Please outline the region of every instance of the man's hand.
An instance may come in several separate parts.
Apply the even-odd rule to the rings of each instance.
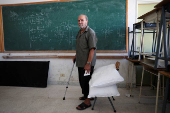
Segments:
[[[86,69],[88,74],[91,70],[91,65],[90,64],[86,64],[84,68],[85,71]]]
[[[76,58],[76,54],[73,58],[73,63],[75,63]]]
[[[93,48],[92,48],[89,53],[89,56],[87,62],[91,62],[93,58],[95,49]],[[87,70],[88,73],[91,72],[91,64],[86,63],[85,68],[84,66],[84,70]]]

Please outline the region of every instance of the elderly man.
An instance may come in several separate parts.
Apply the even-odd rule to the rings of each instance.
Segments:
[[[74,58],[73,59],[73,63],[76,58],[76,66],[78,67],[79,81],[82,90],[82,94],[84,94],[84,96],[79,98],[81,100],[86,100],[77,107],[76,108],[76,109],[81,110],[83,110],[91,106],[90,100],[92,99],[88,98],[89,90],[89,82],[91,78],[91,74],[92,75],[96,60],[96,46],[97,40],[95,32],[87,25],[88,23],[88,17],[85,15],[79,15],[78,20],[78,24],[80,28],[80,29],[76,37],[76,54]],[[84,75],[86,70],[88,74],[90,71],[90,75]]]

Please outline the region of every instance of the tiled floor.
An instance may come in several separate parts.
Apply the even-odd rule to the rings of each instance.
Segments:
[[[69,86],[67,91],[66,98],[64,101],[63,98],[66,88],[66,86],[62,85],[48,85],[48,87],[46,88],[38,88],[22,87],[0,86],[0,113],[113,113],[113,110],[109,101],[108,98],[98,97],[93,111],[91,108],[81,111],[77,110],[76,108],[82,101],[78,99],[81,95],[82,96],[80,87],[78,86]],[[140,104],[138,103],[139,87],[133,89],[132,93],[133,97],[127,97],[124,95],[130,92],[125,88],[118,88],[120,95],[119,97],[114,97],[116,101],[113,101],[113,104],[117,112],[118,113],[154,113],[155,111],[155,99],[154,97],[150,98],[141,98],[141,102]],[[142,94],[146,94],[150,95],[151,94],[155,94],[156,90],[152,90],[148,87],[144,87],[143,90]],[[163,99],[159,98],[158,113],[161,113],[162,107],[162,100]],[[166,113],[170,113],[170,103],[167,104],[167,109]],[[93,104],[93,101],[90,102]]]

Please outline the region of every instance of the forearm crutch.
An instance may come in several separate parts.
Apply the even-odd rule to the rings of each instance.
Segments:
[[[65,97],[69,83],[72,73],[76,59],[74,59],[74,61],[70,75],[68,80],[65,92],[63,99],[64,101],[65,99]]]

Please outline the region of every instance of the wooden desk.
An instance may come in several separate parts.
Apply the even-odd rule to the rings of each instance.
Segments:
[[[163,37],[167,38],[165,36],[166,34],[166,22],[169,22],[170,20],[170,13],[168,13],[165,9],[165,7],[170,7],[166,5],[169,3],[170,3],[170,1],[169,0],[165,0],[159,3],[159,4],[154,7],[156,8],[147,13],[137,18],[139,19],[143,19],[142,23],[141,21],[141,26],[143,23],[143,21],[147,22],[153,22],[157,23],[157,27],[155,28],[149,28],[150,30],[154,29],[153,30],[155,29],[157,32],[157,34],[159,34],[157,42],[161,42],[161,34],[162,25],[165,26],[163,29],[164,29],[163,32],[164,30]],[[141,51],[139,51],[139,57],[141,53],[141,55],[144,55],[143,59],[147,53],[144,53],[144,46],[143,42],[144,42],[143,30],[147,29],[142,27],[144,26],[142,26],[141,29],[141,34],[140,43],[140,45],[141,43],[140,48],[139,50],[143,50],[143,54]],[[157,61],[157,57],[158,57],[160,53],[158,51],[160,47],[158,45],[159,44],[161,43],[157,43],[157,48],[158,48],[156,54],[157,54],[156,57],[155,69],[156,69]],[[164,40],[165,45],[166,44],[165,42],[167,39],[163,39],[162,38],[162,43],[163,41]],[[166,52],[164,52],[164,56],[166,56]],[[141,49],[141,48],[141,44],[143,48]],[[166,50],[165,47],[164,49]],[[140,61],[140,56],[139,59]],[[160,28],[159,26],[160,24]]]
[[[131,73],[131,79],[130,92],[130,96],[133,96],[131,95],[132,89],[132,85],[133,77],[132,79],[133,75],[134,67],[141,64],[138,64],[141,62],[137,59],[133,59],[135,60],[129,58],[125,58],[129,61],[128,64],[128,68],[127,81],[127,88],[129,88],[129,68],[130,62],[132,64]]]
[[[144,62],[141,61],[140,64],[144,66],[146,69],[150,69],[156,71],[165,71],[166,69],[167,68],[160,67],[156,69],[154,69],[154,64],[148,64]]]
[[[163,33],[164,47],[163,45],[164,49],[164,58],[163,58],[165,61],[165,67],[167,67],[168,63],[168,56],[167,51],[168,51],[167,49],[169,46],[166,41],[168,40],[166,34],[167,36],[167,22],[166,24],[167,20],[166,9],[166,7],[168,12],[168,7],[170,7],[170,0],[164,0],[155,6],[153,7],[157,8],[161,8],[162,9],[161,18],[160,26],[162,26],[159,29],[159,31],[162,31],[163,28]],[[168,78],[166,82],[166,88],[164,100],[162,109],[162,113],[165,113],[166,109],[166,103],[168,95],[169,86],[170,80],[170,72],[164,71],[159,71],[159,75],[161,74],[167,76]],[[157,53],[155,57],[155,68],[154,66],[155,70],[157,67],[158,59],[161,59],[157,56],[159,56],[160,43],[157,43],[157,50],[156,54]],[[160,42],[161,33],[159,33],[158,38],[158,42]],[[170,20],[168,17],[168,22],[170,22]],[[170,15],[169,16],[170,18]],[[169,33],[169,30],[168,31]]]
[[[159,26],[160,24],[159,31],[160,33],[158,35],[157,42],[162,42],[163,42],[163,44],[162,48],[164,48],[164,55],[163,55],[165,59],[167,59],[168,58],[167,49],[169,46],[167,43],[167,40],[169,40],[167,36],[167,22],[170,22],[170,13],[166,11],[169,11],[165,9],[169,7],[170,7],[170,0],[164,0],[155,6],[153,7],[156,8],[161,8],[161,17],[160,22]],[[160,49],[161,46],[160,43],[157,43],[157,49],[155,59],[155,65],[154,67],[156,70],[157,66],[159,57]],[[168,61],[166,60],[165,61],[165,68],[168,64]],[[162,41],[161,40],[161,35],[162,37]]]
[[[170,77],[170,72],[164,71],[159,71],[159,73],[168,77],[169,79]]]
[[[143,19],[141,22],[141,32],[140,43],[139,56],[142,55],[143,55],[143,58],[145,58],[145,55],[149,56],[153,57],[152,56],[152,54],[156,54],[154,53],[153,53],[150,55],[147,53],[143,53],[145,52],[144,49],[144,30],[154,30],[152,31],[156,30],[157,31],[157,35],[158,33],[159,23],[161,15],[161,8],[156,8],[158,9],[154,9],[147,13],[146,13],[143,15],[137,18],[139,19]],[[143,22],[149,23],[147,22],[151,23],[155,23],[156,25],[156,27],[147,27],[145,28],[143,24],[145,23]],[[153,48],[154,42],[155,44],[157,40],[153,38],[152,46]],[[153,37],[155,35],[154,33]],[[140,61],[140,56],[139,59]]]
[[[163,1],[154,6],[154,8],[163,8],[161,7],[169,3],[170,1],[168,0],[163,0]]]
[[[129,58],[126,58],[128,61],[138,64],[142,61],[144,60],[133,59]]]
[[[142,19],[146,22],[156,21],[154,22],[156,22],[158,18],[158,21],[160,21],[161,13],[161,8],[157,8],[155,9],[154,9],[137,18],[138,19]]]
[[[166,82],[166,87],[164,99],[162,109],[162,113],[165,113],[166,111],[166,107],[168,95],[170,84],[169,86],[170,82],[170,72],[164,71],[159,71],[159,73],[168,77],[167,81]]]
[[[153,38],[152,49],[153,51],[154,46],[153,48],[154,44],[155,42],[156,44],[155,32],[154,28],[155,30],[157,28],[157,24],[155,22],[153,23],[154,22],[150,23],[146,23],[143,19],[142,21],[137,23],[133,24],[133,37],[131,47],[131,49],[130,54],[132,51],[132,56],[130,57],[134,58],[134,52],[135,52],[139,53],[139,57],[138,60],[142,59],[140,58],[143,53],[142,51],[144,51],[143,43],[144,41],[143,42],[144,38],[143,37],[144,33],[153,33]],[[140,47],[139,51],[135,51],[135,47],[134,46],[135,44],[134,43],[136,39],[135,34],[136,32],[135,31],[136,29],[140,29],[141,30],[140,34],[141,33],[140,43]],[[151,32],[146,32],[143,30],[154,30]],[[152,53],[150,54],[154,54],[152,50]],[[147,54],[149,54],[148,52]]]
[[[160,68],[154,69],[154,65],[152,64],[147,64],[144,62],[139,63],[142,65],[143,65],[143,69],[142,73],[141,84],[139,98],[139,104],[140,102],[142,87],[143,80],[144,72],[145,71],[146,71],[155,75],[158,76],[157,86],[156,101],[155,109],[155,113],[157,113],[158,99],[159,92],[160,78],[160,73],[157,72],[162,71],[167,69],[164,68]],[[163,79],[163,96],[160,97],[163,97],[164,95],[164,77]],[[149,96],[152,97],[156,97],[154,96]],[[142,96],[145,97],[147,96]],[[160,89],[161,91],[161,88]]]

